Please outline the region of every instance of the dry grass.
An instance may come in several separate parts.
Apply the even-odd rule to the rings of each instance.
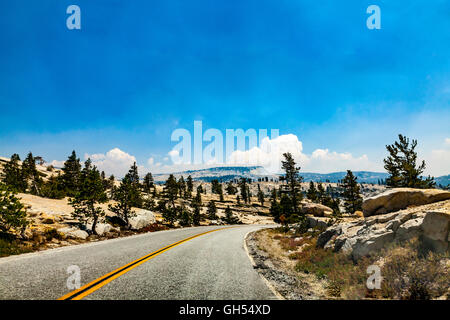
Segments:
[[[263,245],[273,259],[286,260],[286,256],[290,258],[291,264],[284,263],[286,267],[292,267],[301,279],[309,278],[311,287],[316,287],[318,296],[323,296],[323,286],[326,290],[324,298],[357,299],[426,299],[449,298],[450,278],[450,261],[448,253],[439,255],[428,252],[423,252],[417,239],[404,244],[394,244],[382,251],[369,257],[361,259],[355,263],[348,255],[341,253],[336,253],[331,250],[316,247],[316,234],[309,233],[300,235],[295,235],[272,230],[260,232],[259,239],[263,239]],[[366,283],[369,276],[367,272],[368,266],[374,264],[380,266],[382,278],[381,289],[368,290]],[[311,279],[317,284],[311,283]]]

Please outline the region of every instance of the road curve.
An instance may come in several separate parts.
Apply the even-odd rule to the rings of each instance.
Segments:
[[[244,238],[247,233],[258,229],[264,226],[246,225],[233,227],[200,227],[177,229],[144,234],[128,237],[60,248],[34,253],[8,257],[0,259],[0,299],[58,299],[74,291],[67,287],[67,280],[70,276],[66,268],[74,265],[79,267],[81,287],[88,284],[130,263],[168,246],[196,235],[202,234],[172,247],[150,258],[144,262],[122,273],[116,278],[109,280],[82,298],[86,299],[194,299],[275,299],[275,296],[252,266],[244,247]]]

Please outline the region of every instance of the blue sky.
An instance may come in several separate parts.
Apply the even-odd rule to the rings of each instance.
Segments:
[[[168,164],[164,159],[175,144],[170,141],[171,132],[178,128],[193,129],[193,120],[202,120],[205,128],[256,128],[279,129],[281,134],[294,134],[302,143],[303,153],[309,155],[319,148],[358,158],[366,154],[371,164],[360,169],[381,169],[386,144],[393,142],[399,132],[418,139],[420,155],[437,168],[428,172],[434,174],[450,173],[449,143],[450,97],[450,3],[446,1],[345,1],[239,0],[217,1],[204,0],[178,1],[58,0],[26,1],[18,0],[0,2],[0,109],[0,155],[9,156],[16,151],[23,156],[30,150],[48,160],[64,160],[73,148],[80,154],[104,154],[115,147],[136,158],[143,166],[151,156],[157,162]],[[66,25],[66,7],[76,3],[81,9],[81,30],[67,30]],[[368,30],[366,7],[376,3],[381,9],[381,30]],[[333,170],[331,164],[324,167],[309,167],[318,171]],[[352,169],[359,169],[354,162]]]

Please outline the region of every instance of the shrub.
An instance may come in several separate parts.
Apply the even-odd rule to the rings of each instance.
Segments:
[[[10,232],[13,228],[16,231],[23,232],[28,224],[29,223],[26,217],[26,212],[23,205],[21,204],[20,199],[16,197],[16,193],[14,192],[8,187],[0,183],[0,231],[6,233]]]
[[[400,247],[394,247],[385,251],[385,262],[382,268],[382,272],[383,278],[381,292],[382,296],[386,298],[415,300],[437,298],[447,293],[450,286],[450,269],[448,265],[449,258],[449,254],[438,254],[421,252],[419,241],[416,239]]]
[[[44,233],[44,237],[45,237],[47,241],[52,241],[50,240],[55,239],[62,240],[63,236],[54,228],[50,228],[52,229],[47,229]]]

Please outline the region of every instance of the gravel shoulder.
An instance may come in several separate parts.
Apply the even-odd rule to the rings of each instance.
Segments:
[[[290,300],[315,300],[324,298],[324,294],[323,284],[312,278],[307,275],[300,277],[294,270],[295,264],[284,253],[280,246],[273,239],[269,233],[273,232],[269,229],[264,229],[249,233],[245,239],[248,252],[254,263],[254,267],[258,272],[283,299]]]

